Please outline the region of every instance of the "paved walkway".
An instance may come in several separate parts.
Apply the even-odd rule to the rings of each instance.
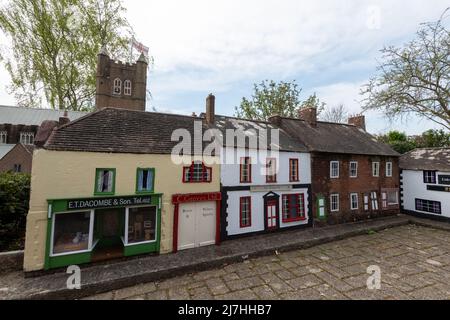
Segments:
[[[248,260],[242,263],[232,264],[213,270],[194,273],[159,282],[153,282],[101,294],[87,299],[230,299],[234,300],[249,299],[424,299],[450,299],[450,232],[410,224],[367,235],[363,235],[302,250],[297,250],[270,256]],[[377,265],[381,271],[381,290],[367,290],[367,267]]]
[[[147,282],[151,288],[153,282],[189,273],[221,267],[252,258],[272,255],[276,252],[284,252],[301,249],[309,248],[313,246],[354,236],[365,234],[371,231],[379,231],[390,228],[406,225],[412,222],[427,225],[434,223],[426,220],[421,220],[402,215],[361,222],[315,229],[308,229],[282,232],[224,242],[221,246],[212,246],[183,251],[173,254],[154,256],[145,256],[134,259],[99,265],[82,266],[82,290],[68,290],[66,284],[68,276],[64,271],[30,278],[25,278],[23,272],[15,272],[0,276],[0,299],[71,299],[80,298],[99,293],[111,291]],[[431,227],[436,228],[450,229],[450,224],[435,223]],[[232,281],[225,277],[224,281]]]

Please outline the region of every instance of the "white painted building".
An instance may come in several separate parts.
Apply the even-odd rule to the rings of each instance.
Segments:
[[[276,152],[271,152],[263,148],[252,148],[245,146],[235,147],[225,143],[220,153],[221,161],[221,179],[222,203],[221,234],[222,240],[242,235],[276,231],[283,229],[307,226],[312,224],[311,207],[311,158],[305,146],[293,140],[280,129],[278,145],[280,149]],[[249,130],[253,129],[257,131],[262,128],[269,129],[277,129],[269,123],[221,117],[216,119],[216,126],[221,129],[234,127]],[[268,145],[274,145],[273,140]]]
[[[404,155],[400,158],[401,177],[400,176],[401,190],[401,198],[402,210],[407,213],[423,216],[447,218],[450,218],[450,148],[429,148],[425,149],[416,149]]]

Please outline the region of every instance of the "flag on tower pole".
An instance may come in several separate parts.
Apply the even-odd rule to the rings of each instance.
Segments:
[[[133,36],[132,41],[132,50],[133,48],[135,49],[139,52],[145,54],[143,55],[148,56],[149,52],[149,48],[144,45],[140,42],[138,42]]]

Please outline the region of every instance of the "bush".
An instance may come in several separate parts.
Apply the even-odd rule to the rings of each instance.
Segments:
[[[26,174],[5,172],[7,173],[0,173],[0,251],[18,250],[23,249],[24,243],[26,224],[26,217],[29,207],[30,185],[30,175]]]

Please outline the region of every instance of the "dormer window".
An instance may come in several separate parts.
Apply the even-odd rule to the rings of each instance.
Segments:
[[[34,143],[34,133],[30,132],[21,132],[20,135],[20,143],[27,145],[33,145]]]
[[[7,142],[7,132],[5,131],[1,131],[0,134],[0,144],[6,144]]]
[[[126,80],[124,83],[124,95],[131,96],[132,92],[132,85],[130,80]]]
[[[113,88],[113,94],[116,95],[120,95],[121,93],[122,81],[118,78],[117,77],[114,81]]]

